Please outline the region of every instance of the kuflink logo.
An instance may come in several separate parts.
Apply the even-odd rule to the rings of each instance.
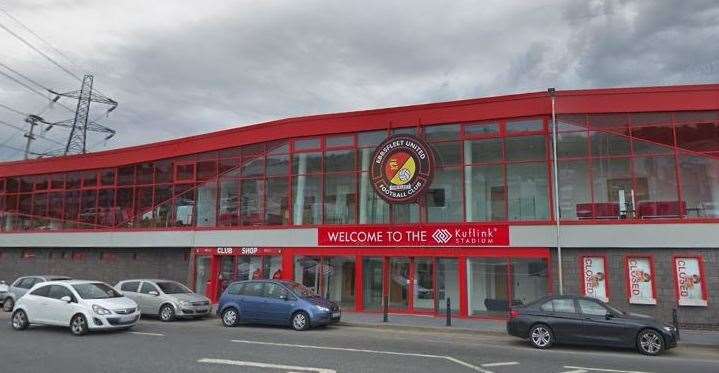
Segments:
[[[451,233],[446,229],[438,229],[433,233],[432,237],[436,242],[444,244],[448,243],[449,241],[452,237]]]

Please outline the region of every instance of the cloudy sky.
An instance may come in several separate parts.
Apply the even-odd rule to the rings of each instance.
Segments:
[[[96,89],[121,103],[116,111],[97,121],[118,130],[118,136],[104,143],[96,134],[87,142],[94,151],[168,139],[293,116],[394,106],[544,90],[548,87],[563,89],[703,83],[719,83],[719,4],[716,0],[670,1],[508,1],[368,1],[265,0],[261,1],[128,0],[106,1],[80,0],[0,0],[0,7],[51,45],[45,44],[0,10],[0,24],[21,36],[75,74],[94,73]],[[0,62],[55,91],[79,90],[79,82],[0,27]],[[59,121],[71,114],[0,74],[0,103],[24,113],[41,114],[48,121]],[[21,132],[0,124],[0,160],[19,159],[25,142]],[[32,144],[35,152],[59,149],[68,132],[56,127]],[[0,121],[20,127],[28,127],[21,116],[0,106]],[[96,105],[92,118],[102,115],[102,105]],[[13,74],[1,67],[0,72]]]

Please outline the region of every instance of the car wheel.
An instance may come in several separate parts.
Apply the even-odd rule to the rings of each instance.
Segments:
[[[640,353],[653,356],[661,353],[665,349],[663,337],[656,331],[651,329],[645,329],[638,334],[637,339],[637,347]]]
[[[308,329],[310,326],[310,322],[309,317],[306,313],[301,311],[294,314],[291,320],[291,324],[294,330],[301,331]]]
[[[78,314],[71,319],[70,328],[73,335],[80,336],[86,334],[88,330],[88,326],[87,321],[84,315]]]
[[[29,326],[29,322],[26,313],[22,310],[18,310],[13,314],[12,318],[11,323],[12,328],[16,330],[23,330],[27,328]]]
[[[536,348],[541,349],[545,349],[550,347],[554,342],[554,338],[553,333],[547,325],[543,324],[537,324],[530,329],[529,338],[530,343]]]
[[[175,311],[174,309],[171,305],[167,304],[165,305],[164,305],[160,308],[159,317],[161,321],[166,322],[173,321],[175,318]]]
[[[11,298],[6,298],[4,302],[3,303],[3,310],[6,312],[12,312],[12,311],[14,307],[14,300]]]
[[[231,307],[222,312],[222,321],[224,326],[227,327],[234,327],[238,325],[239,321],[239,314],[238,312],[235,308]]]

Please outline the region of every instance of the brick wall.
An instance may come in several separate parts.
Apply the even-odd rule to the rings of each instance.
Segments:
[[[584,248],[582,249],[563,249],[563,272],[565,294],[581,294],[581,274],[579,266],[579,257],[586,255],[606,255],[608,260],[607,267],[608,272],[610,303],[625,311],[650,315],[666,322],[671,322],[673,308],[678,308],[679,322],[686,328],[702,328],[719,329],[719,305],[716,300],[719,295],[719,249],[610,249]],[[677,306],[674,284],[674,277],[672,256],[677,255],[700,256],[704,258],[705,283],[708,287],[708,307],[701,307]],[[626,277],[624,265],[625,255],[649,255],[654,257],[657,305],[638,305],[629,303],[626,287]],[[556,250],[552,250],[553,263],[556,263]],[[559,281],[554,281],[555,291]]]
[[[187,284],[190,262],[189,249],[181,248],[138,248],[116,249],[62,249],[58,248],[48,249],[4,249],[0,250],[0,280],[4,280],[9,284],[18,277],[24,275],[52,274],[69,276],[73,278],[104,281],[112,285],[121,280],[131,278],[158,278],[174,280]],[[30,258],[23,258],[23,252],[25,256],[32,254]]]

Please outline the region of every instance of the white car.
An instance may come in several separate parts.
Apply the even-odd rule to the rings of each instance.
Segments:
[[[51,281],[40,283],[34,286],[22,297],[17,301],[11,320],[12,327],[16,330],[26,329],[30,324],[39,324],[63,326],[69,326],[74,335],[84,335],[90,330],[128,329],[136,324],[140,317],[140,312],[136,303],[132,300],[124,296],[108,285],[99,281],[67,280],[65,281]]]

